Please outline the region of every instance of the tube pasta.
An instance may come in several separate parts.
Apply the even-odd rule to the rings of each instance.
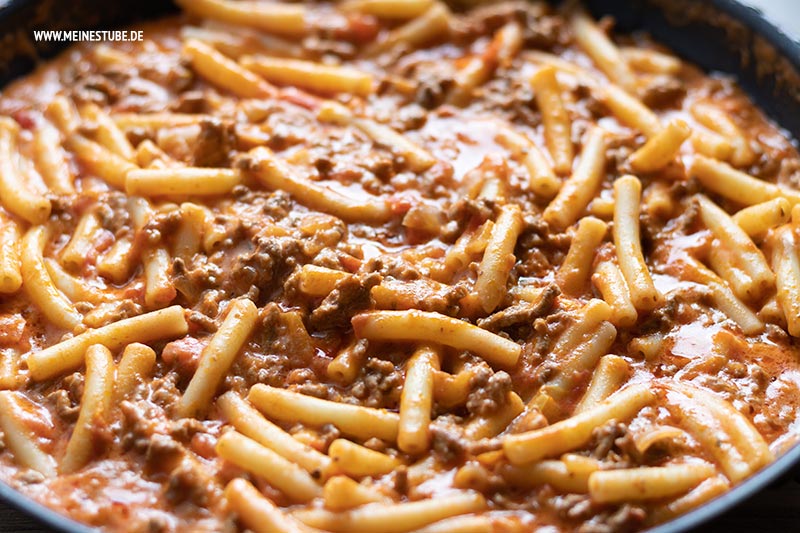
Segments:
[[[80,271],[87,259],[95,248],[95,244],[94,240],[97,234],[102,229],[98,216],[93,212],[89,212],[82,215],[67,245],[61,250],[60,257],[60,262],[68,269],[74,271]]]
[[[133,343],[126,346],[117,368],[114,386],[113,400],[112,405],[118,405],[123,401],[131,397],[138,384],[148,379],[156,362],[156,355],[154,350],[148,346],[140,343]]]
[[[433,499],[393,504],[374,503],[343,512],[337,513],[318,509],[296,512],[294,516],[309,526],[333,532],[364,533],[404,533],[450,517],[482,510],[487,506],[484,497],[476,492],[463,492]]]
[[[635,384],[626,387],[590,409],[565,420],[544,428],[523,433],[506,436],[503,440],[503,451],[513,465],[519,465],[532,462],[545,457],[565,452],[580,446],[588,441],[594,428],[611,419],[621,421],[631,418],[643,407],[655,400],[656,394],[645,385]]]
[[[178,412],[181,417],[196,417],[205,412],[219,384],[249,337],[254,327],[259,313],[252,301],[246,298],[235,300],[230,304],[223,322],[201,354],[198,367],[178,405]]]
[[[672,120],[664,128],[653,136],[640,148],[630,156],[629,161],[635,171],[644,173],[657,171],[666,166],[674,159],[684,141],[690,137],[691,129],[683,120]]]
[[[197,253],[201,250],[202,246],[204,229],[206,222],[212,216],[206,207],[189,202],[184,202],[180,207],[181,221],[175,237],[174,250],[173,255],[188,261]]]
[[[156,112],[154,113],[117,113],[111,116],[116,124],[123,130],[141,129],[155,133],[158,130],[165,128],[185,126],[198,124],[205,120],[211,119],[210,115],[164,112]]]
[[[589,132],[579,161],[575,170],[570,178],[566,180],[556,196],[547,207],[543,214],[544,220],[558,231],[562,231],[575,222],[594,196],[603,176],[605,165],[605,135],[602,129],[595,127]]]
[[[377,492],[363,485],[344,475],[337,475],[328,479],[323,488],[323,499],[325,508],[331,511],[345,511],[366,504],[380,502],[388,503],[388,499]]]
[[[373,76],[369,73],[345,67],[330,66],[305,60],[272,58],[261,55],[257,56],[244,56],[239,59],[239,63],[245,68],[249,69],[272,83],[299,86],[313,91],[325,93],[345,93],[366,96],[374,92],[374,83]]]
[[[363,313],[353,317],[352,324],[357,336],[371,340],[396,341],[440,342],[459,349],[469,350],[482,357],[492,364],[504,367],[511,367],[516,364],[521,350],[519,345],[505,338],[463,321],[433,312],[410,310],[408,311],[376,311]]]
[[[528,172],[531,190],[537,195],[547,199],[554,198],[561,186],[561,182],[556,176],[550,164],[536,145],[525,136],[515,132],[509,128],[502,128],[498,134],[498,142],[514,152],[516,157],[520,158],[522,163]]]
[[[265,497],[249,482],[241,478],[236,478],[228,483],[225,489],[224,495],[230,506],[236,513],[239,519],[250,529],[257,533],[272,533],[276,531],[287,533],[308,533],[307,528],[293,518],[282,511],[271,501]]]
[[[364,341],[360,341],[356,339],[338,353],[336,357],[330,362],[327,368],[327,373],[331,378],[344,383],[349,384],[353,382],[361,371],[365,356]]]
[[[375,477],[389,473],[395,470],[401,463],[398,459],[359,445],[344,439],[338,439],[332,442],[328,450],[328,454],[332,461],[334,468],[352,477],[363,477],[368,476]]]
[[[322,494],[322,489],[306,471],[276,453],[253,440],[235,431],[229,431],[221,436],[215,448],[219,456],[245,470],[253,473],[265,479],[273,486],[281,491],[294,501],[306,502]]]
[[[710,290],[710,295],[715,305],[727,316],[738,325],[746,335],[752,335],[764,331],[764,325],[761,321],[733,292],[719,277],[699,262],[693,260],[687,263],[687,268],[691,273],[695,280],[706,285]]]
[[[0,351],[0,391],[5,390],[15,390],[23,386],[26,381],[20,371],[20,357],[16,350],[6,348]]]
[[[416,172],[421,172],[431,167],[437,161],[433,156],[400,134],[396,132],[387,126],[378,123],[371,120],[356,118],[353,123],[379,144],[386,145],[394,151],[405,157],[412,170]]]
[[[660,132],[662,127],[659,119],[656,114],[636,98],[621,88],[613,84],[610,84],[597,89],[599,98],[611,111],[618,120],[627,126],[640,131],[648,138],[652,138]]]
[[[418,454],[428,449],[430,445],[430,432],[429,427],[433,405],[434,381],[433,371],[440,369],[439,353],[435,348],[428,346],[423,346],[416,351],[407,364],[405,380],[401,397],[399,414],[398,445],[402,451],[412,454]]]
[[[653,309],[662,299],[652,280],[649,270],[644,260],[641,244],[639,225],[639,208],[641,197],[641,182],[633,176],[627,175],[614,182],[615,202],[613,236],[620,270],[625,278],[630,294],[631,301],[637,309],[645,311]]]
[[[702,185],[712,192],[745,206],[749,206],[781,197],[786,199],[793,205],[800,203],[800,192],[760,180],[737,170],[726,163],[697,154],[694,158],[689,170],[690,174],[698,179]]]
[[[663,522],[668,520],[673,517],[686,512],[726,492],[730,489],[730,484],[726,478],[720,474],[709,478],[702,482],[687,494],[678,498],[659,508],[653,517],[653,522]]]
[[[531,84],[535,92],[537,104],[542,113],[545,132],[545,139],[551,156],[554,162],[554,170],[559,174],[563,175],[571,172],[574,155],[572,143],[571,120],[562,100],[561,94],[562,90],[556,77],[556,69],[549,65],[541,68],[531,77]]]
[[[455,86],[449,96],[449,101],[456,105],[462,106],[468,103],[474,90],[488,81],[499,66],[507,66],[518,52],[522,45],[523,36],[521,26],[515,22],[509,22],[497,31],[492,40],[482,54],[470,57],[457,71],[454,76]]]
[[[784,198],[780,197],[745,208],[739,211],[732,217],[733,221],[737,223],[747,235],[754,239],[762,238],[769,230],[779,226],[789,221],[791,217],[791,213],[792,205]]]
[[[345,434],[364,440],[375,437],[390,441],[397,441],[399,418],[397,414],[384,410],[328,401],[297,393],[260,384],[256,384],[250,390],[248,399],[265,415],[276,420],[298,422],[316,426],[320,426],[328,423],[332,424]]]
[[[242,176],[240,171],[236,169],[206,168],[185,168],[167,168],[135,169],[128,172],[125,179],[125,189],[128,194],[134,196],[152,196],[185,195],[192,196],[221,195],[226,194],[242,182]]]
[[[261,98],[271,96],[276,93],[276,89],[254,73],[248,70],[201,41],[195,40],[189,40],[184,43],[183,52],[189,59],[194,70],[200,75],[211,83],[236,95],[243,98]],[[206,2],[215,0],[200,0]]]
[[[658,499],[682,494],[714,475],[715,469],[712,465],[705,463],[688,463],[661,467],[644,467],[628,469],[612,470],[594,472],[589,479],[589,492],[592,500],[601,503],[614,503],[622,501]]]
[[[41,381],[75,369],[82,364],[85,350],[93,344],[101,344],[112,350],[136,342],[147,342],[153,340],[184,335],[189,329],[181,306],[173,306],[168,308],[121,320],[93,330],[89,330],[69,339],[36,352],[30,352],[26,358],[32,379]]]
[[[709,450],[720,465],[726,476],[733,482],[740,481],[771,460],[772,455],[765,441],[748,420],[728,403],[691,385],[672,383],[666,397],[668,409],[694,437]]]
[[[80,116],[94,125],[96,131],[95,136],[98,143],[117,155],[131,162],[134,158],[134,149],[123,132],[111,118],[111,117],[96,105],[91,103],[87,103],[79,109]]]
[[[59,263],[54,260],[49,258],[44,258],[44,264],[47,272],[57,290],[64,294],[65,297],[72,302],[77,302],[84,301],[98,304],[103,302],[106,298],[103,292],[84,282],[82,278],[75,277],[64,270]]]
[[[43,251],[47,237],[46,230],[43,226],[34,226],[25,235],[22,241],[21,252],[21,271],[24,290],[31,300],[50,321],[62,328],[72,330],[82,322],[83,317],[61,291],[56,288],[52,281],[44,263]]]
[[[170,303],[176,296],[176,290],[174,286],[170,275],[171,267],[171,259],[167,250],[162,247],[147,249],[143,253],[143,259],[145,278],[145,290],[144,299],[146,307],[151,309],[164,307]]]
[[[296,197],[304,204],[309,206],[334,215],[347,221],[354,221],[361,220],[371,222],[383,222],[391,218],[391,213],[384,200],[372,197],[368,194],[366,201],[360,202],[347,197],[324,186],[299,177],[286,163],[277,159],[267,147],[259,147],[250,152],[253,164],[248,168],[262,184],[271,189],[283,190]]]
[[[137,168],[133,163],[117,155],[95,142],[77,133],[73,133],[66,138],[64,146],[74,153],[82,164],[93,174],[100,178],[113,187],[120,189],[124,189],[126,176],[129,171]]]
[[[237,1],[221,0],[176,0],[177,4],[186,11],[200,17],[217,20],[235,25],[248,26],[269,32],[297,36],[302,35],[307,32],[306,11],[305,6],[289,4],[278,2]]]
[[[555,406],[562,404],[564,399],[574,387],[578,385],[580,376],[596,367],[597,363],[601,357],[607,354],[617,336],[616,328],[607,322],[602,322],[589,338],[583,339],[578,345],[574,345],[568,353],[554,352],[560,363],[555,377],[543,385],[531,401],[531,405],[538,407],[549,420],[562,417],[563,412]]]
[[[656,74],[666,74],[673,75],[678,74],[682,66],[681,61],[677,58],[667,54],[659,52],[655,50],[637,47],[621,47],[620,52],[622,56],[632,68],[644,72]]]
[[[636,80],[627,63],[622,57],[618,48],[587,14],[581,10],[575,10],[570,17],[570,27],[576,41],[580,47],[608,77],[609,79],[625,88],[629,92],[634,93],[636,89]]]
[[[298,278],[298,287],[300,291],[310,296],[321,297],[327,296],[336,286],[340,282],[351,277],[351,274],[343,271],[308,264],[301,267],[300,274]]]
[[[756,158],[756,153],[752,150],[746,135],[733,121],[728,114],[718,107],[708,102],[695,102],[690,108],[693,117],[704,126],[728,139],[733,147],[733,152],[730,157],[732,163],[737,166],[746,166],[752,164]]]
[[[441,2],[435,2],[424,14],[389,32],[385,37],[368,47],[363,53],[368,57],[373,57],[390,50],[399,44],[405,44],[411,47],[418,47],[436,38],[449,34],[450,30],[450,12]]]
[[[74,177],[67,162],[61,143],[61,137],[58,130],[48,122],[42,120],[34,132],[33,147],[35,165],[49,189],[56,194],[63,195],[74,194]]]
[[[777,293],[776,297],[779,305],[785,317],[789,333],[795,337],[800,336],[800,259],[797,252],[798,248],[797,238],[791,226],[786,225],[778,229],[773,238],[773,244],[772,265],[776,275]]]
[[[55,459],[39,447],[37,436],[24,422],[30,416],[28,413],[30,401],[18,392],[2,390],[0,394],[0,428],[3,432],[4,443],[14,455],[14,459],[20,464],[37,471],[49,479],[57,475],[57,467]]]
[[[22,285],[21,261],[20,252],[20,233],[19,226],[11,219],[3,214],[0,214],[0,293],[10,294],[18,291]]]
[[[231,390],[219,397],[216,405],[239,432],[303,468],[315,478],[325,479],[332,470],[332,459],[294,438],[282,429],[265,418],[253,407]]]
[[[596,333],[601,323],[610,319],[612,315],[612,311],[608,304],[601,300],[597,299],[592,299],[574,315],[573,321],[559,337],[551,349],[551,353],[556,354],[557,357],[565,356],[579,345],[588,342]]]
[[[581,399],[575,407],[574,414],[579,414],[588,410],[593,406],[604,400],[617,390],[627,381],[631,374],[631,366],[626,360],[619,356],[610,354],[601,357],[586,391]]]
[[[72,100],[63,95],[56,95],[47,105],[45,111],[45,115],[58,129],[62,134],[67,135],[73,132],[80,125],[80,118],[77,110]]]
[[[372,15],[383,18],[394,19],[413,19],[425,13],[435,2],[435,0],[346,0],[338,5],[339,9],[345,12],[358,12]]]
[[[511,391],[506,395],[506,400],[500,408],[490,416],[486,417],[482,416],[477,416],[468,423],[464,431],[466,437],[475,440],[494,437],[506,430],[513,420],[523,412],[525,408],[525,404],[521,398],[515,392]]]
[[[33,224],[40,224],[46,221],[51,211],[51,203],[47,198],[32,189],[31,184],[24,177],[18,161],[20,156],[17,151],[17,139],[19,132],[19,126],[9,117],[0,117],[0,201],[6,210]]]
[[[694,128],[690,137],[690,141],[696,153],[714,159],[725,161],[729,159],[733,153],[734,148],[728,139],[716,133],[699,126]]]
[[[666,397],[669,411],[680,420],[681,425],[701,444],[707,446],[727,477],[732,480],[744,479],[749,474],[749,467],[742,456],[740,451],[736,449],[729,435],[723,430],[721,420],[715,420],[708,409],[681,393],[670,391]]]
[[[78,419],[69,441],[59,469],[60,473],[72,473],[83,467],[90,459],[95,445],[92,433],[96,424],[106,422],[110,411],[114,384],[114,362],[110,351],[104,346],[96,344],[89,347],[86,351],[86,377]]]
[[[592,282],[611,309],[610,323],[618,327],[629,327],[636,323],[638,317],[638,313],[631,299],[629,289],[622,273],[616,263],[610,260],[599,262],[592,277]]]
[[[522,220],[521,209],[516,205],[507,205],[502,207],[488,242],[479,270],[474,289],[478,296],[483,310],[488,313],[494,310],[502,299],[506,292],[507,279],[516,259],[513,254],[519,234],[522,229]]]
[[[774,286],[775,278],[763,254],[739,225],[726,213],[722,209],[701,194],[698,198],[701,217],[705,224],[731,253],[733,264],[744,272],[749,277],[749,282],[746,286],[736,288],[737,294],[747,294],[751,299],[755,299],[756,295]],[[732,285],[736,280],[732,278],[727,280]]]
[[[595,253],[605,236],[608,226],[602,221],[593,217],[585,217],[579,221],[577,229],[572,239],[568,253],[556,275],[556,281],[562,292],[572,295],[580,293],[589,277]]]
[[[121,284],[129,278],[131,271],[133,267],[132,256],[136,249],[131,239],[123,236],[117,239],[111,247],[97,261],[96,266],[98,273],[116,283]]]
[[[464,515],[445,519],[433,523],[425,527],[414,530],[414,533],[491,533],[495,530],[492,521],[489,517],[478,515]]]
[[[599,467],[596,463],[593,468],[578,472],[570,471],[569,467],[561,460],[545,460],[517,466],[505,464],[499,469],[502,477],[514,486],[524,488],[532,488],[547,484],[560,491],[577,494],[585,494],[589,492],[589,478]]]

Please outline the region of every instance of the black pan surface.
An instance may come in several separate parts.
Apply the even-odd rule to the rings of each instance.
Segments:
[[[618,31],[645,31],[683,57],[707,70],[732,74],[757,105],[796,139],[800,139],[800,43],[790,38],[753,8],[733,0],[583,0],[594,16],[612,15],[616,20]],[[32,42],[33,29],[110,29],[176,11],[172,2],[155,0],[126,0],[110,1],[84,0],[0,0],[0,86],[30,71],[36,65],[36,58],[51,58],[64,48],[63,44]],[[652,529],[651,533],[673,533],[692,530],[725,513],[772,485],[793,475],[800,476],[800,443],[765,468],[726,494],[675,520]],[[29,499],[0,482],[0,500],[26,514],[47,528],[66,533],[86,533],[93,531]],[[764,523],[758,530],[769,530],[769,523]],[[8,530],[1,521],[0,530]]]

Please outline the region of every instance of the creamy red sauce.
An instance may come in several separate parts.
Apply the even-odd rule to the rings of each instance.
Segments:
[[[0,478],[24,494],[76,520],[111,531],[239,531],[245,528],[222,493],[229,480],[244,476],[286,513],[325,506],[321,498],[298,504],[267,481],[218,457],[214,445],[232,425],[213,402],[204,418],[179,418],[175,410],[231,300],[248,297],[258,308],[257,325],[216,390],[246,396],[253,385],[264,384],[333,401],[398,412],[408,359],[417,344],[366,341],[353,379],[335,379],[327,368],[356,340],[351,318],[381,308],[374,286],[401,287],[391,309],[423,309],[474,323],[528,302],[519,289],[556,287],[555,275],[568,252],[576,225],[561,232],[545,224],[541,215],[551,199],[533,194],[528,170],[498,138],[505,127],[525,135],[546,155],[545,132],[528,78],[544,64],[527,51],[543,51],[573,63],[602,84],[609,81],[575,42],[564,16],[538,5],[500,4],[452,14],[450,34],[370,58],[359,52],[401,23],[365,15],[319,16],[305,39],[293,42],[304,59],[345,65],[373,74],[377,89],[365,98],[282,87],[264,98],[240,98],[199,75],[182,52],[182,30],[209,23],[189,15],[141,25],[146,41],[99,47],[79,44],[2,91],[0,113],[19,124],[19,154],[34,161],[33,132],[48,120],[46,108],[58,94],[80,106],[91,102],[112,117],[167,112],[197,115],[196,124],[122,128],[134,150],[149,140],[163,152],[167,165],[242,168],[251,149],[263,144],[309,181],[322,184],[356,202],[382,198],[392,212],[385,223],[346,221],[309,207],[303,198],[268,188],[250,174],[228,194],[216,196],[152,196],[150,220],[136,228],[126,193],[113,187],[67,149],[63,154],[75,187],[74,195],[50,192],[35,165],[28,165],[27,183],[53,203],[43,257],[59,261],[82,215],[96,213],[101,226],[82,265],[64,268],[89,289],[71,302],[85,321],[72,332],[51,324],[23,290],[0,297],[0,345],[5,363],[3,388],[16,391],[22,403],[18,421],[35,435],[35,445],[59,463],[75,426],[85,379],[83,366],[38,382],[29,375],[25,358],[74,334],[169,305],[182,305],[190,326],[187,336],[148,343],[158,355],[153,371],[102,419],[94,421],[90,462],[76,472],[48,477],[21,465],[5,440],[0,459]],[[442,347],[440,381],[470,371],[465,396],[450,403],[434,394],[431,449],[413,455],[382,439],[351,440],[399,459],[403,466],[387,474],[360,478],[361,485],[395,503],[428,499],[464,490],[479,491],[488,502],[484,514],[498,531],[531,531],[550,526],[560,531],[635,531],[670,517],[658,512],[684,495],[604,504],[546,483],[522,487],[503,476],[506,459],[485,453],[500,450],[505,436],[569,419],[591,380],[595,365],[568,376],[574,383],[549,419],[530,402],[563,363],[551,354],[559,336],[580,318],[579,310],[599,294],[588,278],[577,295],[560,292],[535,312],[514,315],[494,331],[522,347],[519,362],[511,368],[493,367],[471,351]],[[664,300],[653,312],[640,312],[634,326],[620,327],[607,353],[619,355],[630,367],[629,383],[687,382],[726,401],[752,423],[776,457],[798,440],[800,405],[800,352],[780,313],[764,313],[775,293],[774,286],[746,305],[764,321],[764,331],[748,336],[709,299],[706,288],[684,265],[686,256],[705,262],[713,240],[697,213],[694,194],[705,193],[732,215],[742,207],[703,188],[688,170],[696,151],[687,140],[672,163],[659,171],[639,175],[645,193],[640,221],[646,263]],[[745,134],[756,156],[738,170],[793,190],[800,180],[800,160],[790,137],[762,115],[730,78],[707,75],[685,61],[675,73],[657,75],[634,69],[643,99],[664,123],[678,117],[694,128],[701,127],[689,109],[699,101],[721,108]],[[691,436],[660,442],[640,453],[633,438],[658,426],[683,427],[685,422],[666,408],[666,393],[661,393],[632,419],[600,425],[590,440],[570,452],[595,460],[601,469],[652,467],[703,460],[719,467],[714,454]],[[443,266],[461,238],[478,233],[508,203],[521,206],[522,226],[501,304],[490,314],[469,304],[484,250],[478,246],[451,272]],[[622,123],[580,77],[563,71],[558,77],[566,98],[578,160],[588,127],[598,125],[607,132],[606,165],[596,199],[613,200],[613,181],[631,171],[627,158],[647,140],[642,133]],[[514,23],[523,28],[523,48],[472,91],[463,107],[446,102],[456,72],[466,59],[482,53],[501,26]],[[403,135],[437,160],[427,170],[411,170],[408,160],[355,127],[319,121],[316,106],[328,98]],[[156,306],[145,303],[146,281],[141,252],[150,246],[168,250],[167,280],[175,296]],[[178,230],[184,222],[183,201],[203,206],[211,216],[197,232],[208,242],[187,257],[175,252]],[[464,434],[470,422],[503,410],[511,390],[529,407],[495,434],[475,440]],[[353,286],[311,296],[297,287],[303,265],[314,265],[347,274]],[[342,434],[335,426],[278,422],[283,429],[322,453]],[[112,280],[97,267],[120,238],[134,242],[133,269],[123,280]],[[658,213],[647,200],[655,184],[666,184],[673,210]],[[492,173],[500,176],[502,194],[481,200],[474,191]],[[667,52],[639,35],[614,37],[617,44]],[[595,262],[614,259],[610,229],[597,252]],[[257,31],[210,25],[235,40]],[[610,223],[612,212],[590,206],[581,213]],[[77,131],[93,140],[99,130],[84,118]],[[281,53],[252,41],[242,47],[268,56]],[[469,465],[481,473],[470,485],[457,474]],[[8,211],[3,215],[25,233],[32,225]],[[770,234],[755,241],[770,261]],[[308,4],[309,12],[334,13],[335,6]],[[655,347],[645,357],[642,338]]]

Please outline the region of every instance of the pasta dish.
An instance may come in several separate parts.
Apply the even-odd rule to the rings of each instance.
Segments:
[[[109,531],[166,532],[200,531],[426,533],[569,531],[592,533],[642,530],[680,515],[730,490],[797,442],[800,425],[800,160],[788,133],[766,119],[729,77],[706,74],[642,35],[616,35],[610,19],[595,20],[579,7],[517,1],[456,6],[433,0],[353,0],[295,3],[225,0],[180,0],[181,15],[142,25],[144,41],[79,44],[3,90],[0,105],[0,479],[27,496],[77,521]]]

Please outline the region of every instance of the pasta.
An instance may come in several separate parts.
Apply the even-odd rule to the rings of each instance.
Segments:
[[[796,443],[800,397],[800,194],[795,179],[800,160],[793,138],[764,117],[730,79],[711,78],[645,36],[617,37],[609,20],[595,21],[576,2],[446,2],[442,0],[178,0],[182,15],[142,24],[143,42],[86,43],[2,89],[0,110],[0,481],[77,521],[107,531],[458,533],[645,530],[690,511],[744,482]]]

